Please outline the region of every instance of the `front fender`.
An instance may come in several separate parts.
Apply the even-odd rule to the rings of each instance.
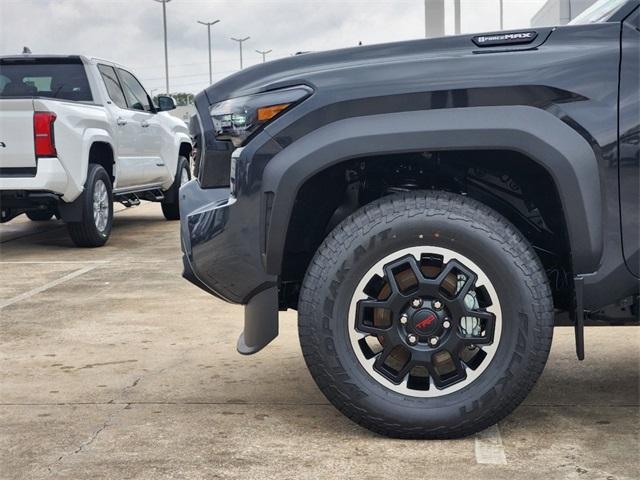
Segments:
[[[170,138],[165,142],[163,142],[164,147],[162,150],[161,155],[162,159],[165,164],[170,176],[163,185],[163,189],[168,190],[173,183],[177,170],[177,166],[179,155],[180,147],[182,143],[187,143],[191,145],[191,139],[186,130],[186,127],[182,128],[178,126],[173,126]]]
[[[500,106],[448,109],[394,113],[345,119],[326,125],[303,137],[276,155],[266,166],[263,179],[263,191],[274,193],[272,213],[266,238],[266,271],[271,274],[279,274],[290,217],[297,193],[304,183],[315,174],[342,161],[365,156],[426,151],[489,149],[496,150],[512,150],[526,155],[546,169],[556,183],[568,228],[573,267],[576,274],[588,273],[596,271],[603,252],[603,222],[602,189],[596,156],[586,139],[551,113],[537,108],[525,106]]]

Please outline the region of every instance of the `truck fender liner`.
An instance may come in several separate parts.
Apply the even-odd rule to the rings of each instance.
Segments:
[[[551,175],[558,189],[569,236],[574,273],[579,274],[597,271],[603,249],[603,222],[602,191],[597,160],[593,149],[585,138],[553,114],[538,108],[526,106],[495,106],[404,112],[351,118],[337,121],[322,127],[298,140],[276,155],[266,166],[263,178],[263,192],[274,192],[273,206],[267,234],[265,266],[268,273],[280,274],[287,231],[295,199],[300,188],[309,178],[331,166],[347,160],[366,156],[428,151],[459,150],[512,150],[527,156],[540,165]]]

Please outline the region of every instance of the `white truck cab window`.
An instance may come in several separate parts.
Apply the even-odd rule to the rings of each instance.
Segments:
[[[99,65],[98,68],[100,72],[109,96],[112,101],[120,108],[127,108],[126,100],[114,68],[106,65]]]
[[[129,108],[150,112],[154,111],[149,100],[149,98],[145,90],[135,77],[130,73],[122,69],[118,69],[118,75],[122,81],[122,85]]]

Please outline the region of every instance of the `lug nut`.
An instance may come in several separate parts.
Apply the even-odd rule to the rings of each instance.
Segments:
[[[435,300],[433,303],[433,307],[438,310],[440,310],[441,309],[443,305],[441,304],[443,303],[438,300]]]
[[[405,314],[403,314],[400,319],[400,323],[404,325],[407,324],[408,320],[408,316]]]
[[[415,335],[411,334],[409,336],[408,334],[407,340],[409,344],[414,345],[417,343],[417,338]]]
[[[412,303],[411,303],[414,308],[418,308],[421,306],[422,306],[423,301],[419,298],[417,298],[413,300]]]
[[[449,329],[451,325],[450,321],[446,320],[443,322],[443,326],[445,329]]]
[[[432,346],[438,345],[437,344],[439,340],[438,337],[431,337],[429,340],[429,344]]]

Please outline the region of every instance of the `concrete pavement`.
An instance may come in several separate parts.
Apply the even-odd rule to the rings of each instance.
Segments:
[[[587,360],[576,361],[571,328],[557,328],[551,358],[538,385],[522,406],[489,433],[460,440],[423,442],[391,440],[375,435],[349,422],[324,399],[307,372],[297,341],[295,311],[281,314],[281,336],[263,352],[247,358],[236,353],[235,344],[242,327],[242,308],[221,303],[182,279],[177,222],[165,221],[156,203],[118,211],[110,243],[101,249],[74,249],[61,222],[34,223],[23,216],[0,227],[0,417],[0,479],[149,479],[382,478],[569,479],[640,479],[640,330],[632,327],[587,329]]]

